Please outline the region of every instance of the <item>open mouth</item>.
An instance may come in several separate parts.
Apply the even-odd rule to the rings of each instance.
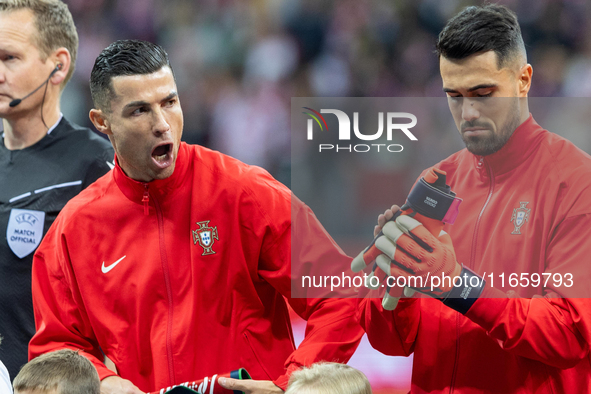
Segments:
[[[167,143],[158,145],[154,148],[151,154],[153,160],[157,166],[163,168],[168,167],[172,163],[173,153],[172,149],[173,147],[172,143]]]

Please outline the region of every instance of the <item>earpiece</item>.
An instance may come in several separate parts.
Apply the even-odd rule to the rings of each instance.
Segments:
[[[40,85],[34,90],[22,98],[13,99],[9,104],[9,107],[15,107],[21,103],[22,101],[30,96],[42,87],[47,84],[52,76],[58,71],[62,69],[63,65],[62,63],[58,63],[56,66],[49,75],[47,79]]]

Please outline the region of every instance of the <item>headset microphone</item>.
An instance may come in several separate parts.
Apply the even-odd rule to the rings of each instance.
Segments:
[[[62,66],[61,62],[54,68],[48,77],[41,85],[31,92],[22,98],[18,99],[14,99],[9,103],[9,107],[14,107],[20,104],[23,100],[27,98],[33,94],[42,87],[49,82],[49,80],[57,71],[61,70]]]

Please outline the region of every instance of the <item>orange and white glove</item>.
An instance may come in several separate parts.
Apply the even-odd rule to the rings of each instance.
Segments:
[[[359,272],[374,262],[372,271],[366,282],[366,287],[374,289],[380,288],[380,283],[385,282],[386,292],[383,299],[382,305],[385,310],[394,310],[399,300],[403,295],[407,297],[412,296],[414,290],[404,286],[398,281],[394,282],[395,277],[387,275],[389,271],[390,260],[377,248],[375,243],[383,234],[382,229],[386,222],[394,221],[399,215],[407,215],[419,221],[433,234],[438,237],[445,224],[453,224],[459,212],[459,206],[462,201],[451,189],[447,184],[445,171],[433,167],[426,172],[412,188],[404,205],[400,208],[394,205],[391,209],[385,211],[383,215],[378,215],[378,224],[374,231],[374,239],[370,245],[351,261],[351,268],[353,272]],[[380,267],[386,267],[384,273]],[[379,259],[380,265],[376,264]]]
[[[484,279],[457,262],[455,252],[449,235],[442,230],[438,238],[432,234],[418,221],[407,215],[401,215],[394,221],[387,222],[382,229],[384,235],[378,238],[375,243],[376,247],[387,256],[375,259],[381,270],[394,277],[404,277],[407,286],[441,300],[445,304],[461,313],[466,313],[484,289],[485,283]]]

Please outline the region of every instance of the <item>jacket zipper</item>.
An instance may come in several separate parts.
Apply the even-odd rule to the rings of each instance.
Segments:
[[[144,184],[144,188],[145,188],[142,200],[143,205],[144,209],[144,215],[147,216],[149,215],[149,196],[148,183]]]
[[[473,237],[471,256],[469,264],[469,268],[473,269],[474,268],[477,239],[477,236],[480,222],[484,212],[492,196],[494,189],[495,184],[492,172],[489,165],[484,161],[484,157],[480,157],[479,166],[485,165],[489,176],[490,182],[489,191],[487,199],[478,216]]]
[[[473,238],[471,255],[468,267],[474,269],[478,229],[481,219],[486,208],[492,197],[495,185],[492,171],[489,165],[484,161],[484,157],[481,157],[478,164],[479,170],[484,165],[489,176],[490,182],[489,190],[487,198],[480,212],[476,222]],[[456,353],[452,375],[452,379],[450,389],[450,394],[453,393],[454,389],[455,381],[459,359],[460,344],[461,321],[459,312],[457,313],[456,328],[456,334],[457,338],[456,343]]]
[[[166,340],[166,344],[168,360],[170,386],[176,381],[174,369],[172,341],[173,319],[173,303],[172,294],[166,249],[165,250],[166,245],[164,237],[164,226],[162,212],[158,200],[155,198],[153,199],[157,215],[159,234],[159,241],[161,260],[168,300],[168,318]],[[144,204],[144,214],[148,215],[149,213],[148,207],[149,201],[149,195],[148,184],[145,184],[145,192],[142,200]]]
[[[457,368],[459,360],[460,346],[460,313],[456,313],[456,353],[454,361],[454,366],[452,372],[452,378],[449,392],[452,394],[454,391],[455,381],[457,374]]]

